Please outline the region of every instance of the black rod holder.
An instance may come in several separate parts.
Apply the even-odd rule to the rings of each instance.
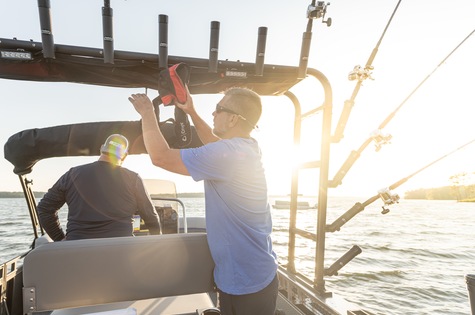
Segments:
[[[168,68],[168,16],[166,15],[159,15],[159,67],[160,69],[164,69]]]
[[[355,215],[359,213],[365,209],[364,205],[358,202],[354,204],[352,208],[351,208],[343,214],[332,223],[330,225],[326,225],[326,231],[328,232],[332,232],[339,231],[342,226],[352,219]]]
[[[210,27],[210,40],[209,61],[208,72],[213,73],[217,73],[218,63],[219,40],[220,24],[220,22],[216,21],[212,21]]]
[[[263,76],[264,64],[265,53],[267,34],[267,27],[259,27],[258,32],[258,38],[256,54],[255,71],[255,75],[259,76]]]
[[[114,52],[113,29],[113,10],[110,6],[110,0],[104,0],[104,5],[102,8],[102,17],[103,33],[104,63],[114,64]]]
[[[51,21],[50,2],[49,0],[38,0],[38,5],[40,21],[41,33],[43,52],[43,56],[46,58],[55,59],[54,45],[54,41],[52,31]]]
[[[361,248],[359,246],[355,245],[350,249],[344,255],[329,267],[329,268],[325,269],[325,275],[330,276],[337,275],[339,270],[354,258],[362,252]]]
[[[312,35],[312,31],[313,21],[312,19],[309,19],[307,23],[306,31],[303,33],[302,40],[300,59],[298,74],[298,78],[301,79],[305,78],[307,74],[308,63],[310,51]]]
[[[302,42],[300,59],[298,77],[302,79],[306,77],[307,72],[308,62],[310,50],[312,34],[312,32],[305,32],[303,33]]]

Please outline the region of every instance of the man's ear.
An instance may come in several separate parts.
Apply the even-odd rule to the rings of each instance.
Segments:
[[[129,153],[125,153],[121,159],[122,163],[124,161],[128,154]]]
[[[230,120],[229,121],[230,126],[233,127],[237,125],[240,119],[238,115],[234,114],[229,115],[231,116]]]

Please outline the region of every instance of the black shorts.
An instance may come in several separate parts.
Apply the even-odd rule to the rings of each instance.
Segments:
[[[219,304],[221,312],[221,315],[275,315],[276,303],[278,292],[278,277],[276,275],[272,282],[262,290],[255,293],[242,295],[231,295],[218,290],[219,294]]]

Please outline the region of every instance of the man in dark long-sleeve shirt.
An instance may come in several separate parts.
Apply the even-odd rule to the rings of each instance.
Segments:
[[[127,236],[133,236],[133,214],[138,213],[145,223],[151,234],[160,234],[160,224],[158,215],[139,175],[120,166],[127,155],[128,143],[127,139],[121,135],[115,134],[108,137],[105,143],[101,147],[101,154],[98,161],[72,168],[62,176],[48,191],[39,203],[37,207],[40,222],[47,233],[54,241]],[[68,207],[68,218],[66,235],[61,227],[58,216],[58,211],[66,203]]]

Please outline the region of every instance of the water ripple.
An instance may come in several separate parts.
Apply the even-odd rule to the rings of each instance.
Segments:
[[[325,278],[327,290],[343,297],[358,308],[368,310],[379,315],[411,315],[432,314],[468,315],[470,311],[467,289],[464,276],[470,273],[475,273],[475,256],[473,218],[475,204],[444,201],[401,200],[387,215],[381,216],[379,206],[369,206],[364,211],[342,227],[340,231],[328,234],[326,240],[325,266],[332,264],[354,245],[361,246],[362,252],[339,271],[338,275]],[[29,249],[33,238],[29,217],[23,199],[0,199],[0,237],[2,241],[0,245],[0,261],[5,261]],[[287,263],[288,211],[273,211],[274,230],[273,235],[274,247],[280,263]],[[296,265],[299,271],[312,279],[314,270],[313,256],[315,252],[315,242],[299,238],[296,245]],[[352,206],[356,201],[348,198],[329,198],[329,223]],[[299,211],[300,228],[315,233],[316,211]],[[198,214],[204,214],[204,203],[202,198],[184,198],[183,203]],[[62,221],[67,211],[62,211]]]

